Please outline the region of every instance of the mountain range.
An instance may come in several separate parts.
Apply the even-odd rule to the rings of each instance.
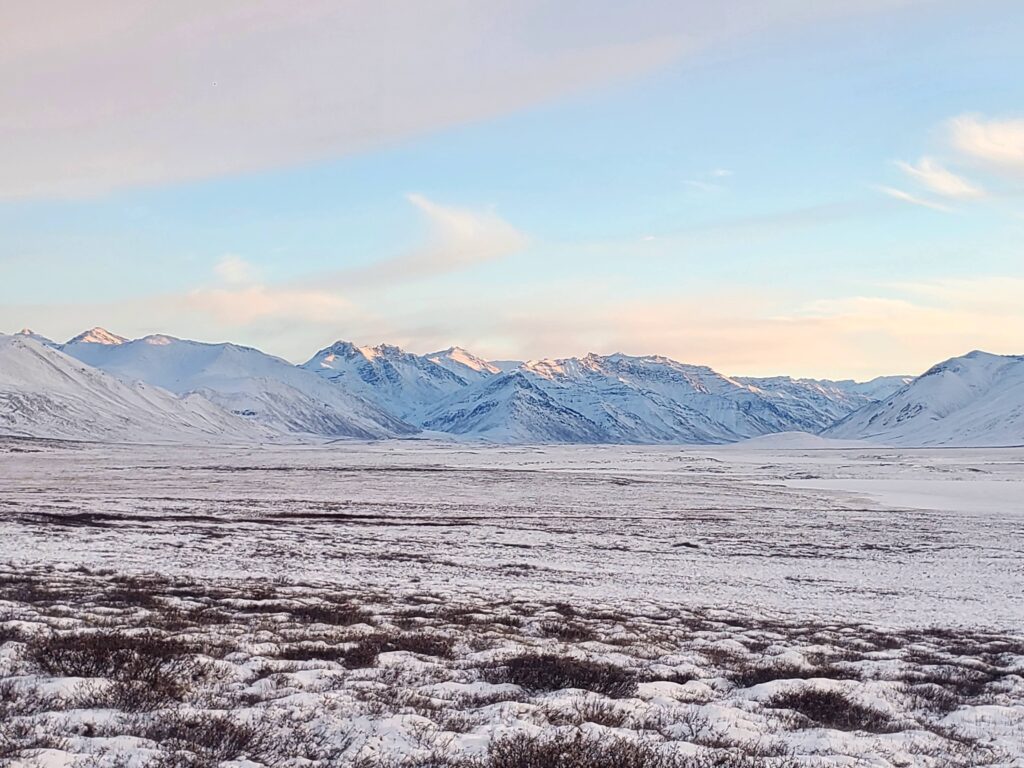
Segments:
[[[805,432],[838,439],[865,439],[895,445],[1024,445],[1024,358],[976,352],[938,364],[920,377],[892,376],[861,382],[781,377],[727,377],[705,366],[686,364],[661,356],[600,355],[532,361],[487,361],[457,346],[421,356],[391,345],[363,346],[338,340],[298,366],[254,348],[227,343],[208,344],[158,334],[131,340],[97,327],[60,344],[26,330],[0,340],[0,433],[73,439],[143,441],[229,440],[374,439],[446,435],[504,443],[719,444],[783,432]]]

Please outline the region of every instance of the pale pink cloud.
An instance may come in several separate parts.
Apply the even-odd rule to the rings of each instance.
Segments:
[[[237,254],[226,254],[219,260],[214,269],[217,276],[226,283],[233,284],[247,284],[256,282],[258,277],[258,270],[249,262]]]
[[[204,288],[195,290],[178,300],[190,310],[206,314],[219,326],[227,328],[246,326],[265,318],[272,318],[278,321],[310,322],[314,323],[340,320],[351,307],[347,300],[333,293],[313,290],[299,290],[258,285],[251,285],[237,288]]]
[[[333,284],[348,290],[377,285],[394,285],[444,275],[510,256],[526,248],[530,242],[528,236],[491,210],[479,210],[440,204],[419,194],[409,194],[406,199],[425,216],[429,226],[426,242],[408,251],[364,267],[317,275],[308,282],[318,284]]]
[[[995,170],[1015,174],[1024,174],[1024,118],[995,119],[976,115],[963,115],[949,120],[947,125],[951,146],[966,157],[988,166]]]

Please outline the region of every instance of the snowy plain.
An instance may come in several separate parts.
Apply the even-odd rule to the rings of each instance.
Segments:
[[[1024,449],[910,449],[780,436],[727,446],[497,446],[405,440],[268,447],[152,447],[0,439],[0,678],[0,713],[32,732],[8,737],[14,765],[450,765],[511,766],[576,765],[537,756],[516,764],[500,749],[544,750],[539,738],[584,739],[593,766],[1024,765]],[[59,641],[116,629],[122,636],[198,644],[184,655],[210,675],[158,703],[116,696],[119,672],[61,667]],[[252,725],[262,732],[310,734],[309,744],[280,753],[239,736],[234,751],[203,748],[200,716]],[[593,667],[523,677],[522,660],[583,659]],[[651,750],[628,760],[599,752],[622,741]],[[182,719],[177,736],[154,732],[152,722],[172,712]],[[117,646],[135,662],[142,649]]]

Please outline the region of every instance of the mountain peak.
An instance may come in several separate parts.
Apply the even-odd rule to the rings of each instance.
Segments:
[[[318,354],[343,354],[345,355],[357,353],[359,348],[352,342],[344,340],[337,340],[320,351]]]
[[[1004,355],[993,353],[978,349],[975,349],[962,356],[964,359],[990,361],[997,361],[1004,362],[1014,360],[1019,360],[1021,356],[1008,355]]]
[[[163,334],[151,334],[140,340],[148,345],[157,346],[166,346],[182,340]]]
[[[24,339],[31,339],[47,347],[57,347],[58,345],[50,339],[35,332],[28,328],[24,328],[12,335]]]
[[[380,357],[393,358],[403,356],[407,354],[403,349],[395,345],[382,343],[372,347],[363,347],[359,349],[367,358]]]
[[[310,362],[317,360],[329,363],[338,357],[348,360],[360,357],[368,361],[372,361],[379,357],[388,358],[400,357],[406,354],[402,349],[396,346],[384,344],[373,346],[365,345],[361,346],[349,341],[339,340],[318,352]]]
[[[477,356],[460,346],[452,346],[444,350],[428,354],[426,358],[432,362],[460,373],[467,369],[476,373],[490,375],[496,374],[501,372],[499,368]]]
[[[128,339],[112,333],[100,327],[95,327],[83,332],[69,340],[68,344],[82,343],[107,345],[110,346],[122,344],[128,341]]]

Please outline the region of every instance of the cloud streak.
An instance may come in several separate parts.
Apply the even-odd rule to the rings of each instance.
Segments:
[[[983,189],[947,169],[934,159],[929,157],[923,157],[915,164],[900,162],[896,163],[906,174],[923,185],[934,193],[953,199],[969,199],[982,197],[985,193]]]
[[[894,199],[917,206],[947,213],[952,212],[952,209],[945,205],[928,199],[917,196],[900,189],[888,186],[879,186],[878,190],[884,194]]]
[[[479,211],[439,204],[419,194],[408,194],[407,198],[428,220],[431,230],[428,243],[411,251],[361,268],[345,270],[315,278],[318,283],[328,282],[354,287],[374,285],[392,285],[440,276],[504,258],[526,248],[530,242],[527,236],[492,211]]]
[[[305,0],[299,5],[278,0],[188,0],[177,2],[100,0],[41,0],[6,4],[0,26],[0,101],[12,119],[0,121],[0,199],[89,197],[125,187],[180,182],[294,166],[361,151],[458,124],[490,118],[656,70],[682,57],[751,37],[842,15],[873,12],[907,4],[910,0],[836,0],[826,4],[809,0],[736,0],[725,5],[685,0],[638,0],[634,3],[547,2],[543,0],[437,0],[433,2]]]
[[[339,324],[360,313],[350,297],[356,292],[377,291],[415,281],[439,277],[509,256],[526,247],[530,241],[526,235],[491,211],[478,211],[440,204],[418,194],[409,194],[408,201],[426,216],[431,230],[427,243],[406,253],[361,268],[342,270],[284,284],[268,285],[258,279],[258,272],[252,264],[236,254],[227,254],[218,261],[213,270],[221,284],[197,288],[181,297],[166,297],[164,301],[181,304],[191,311],[207,316],[220,326],[231,328],[247,327],[260,322],[306,322],[314,325]]]

